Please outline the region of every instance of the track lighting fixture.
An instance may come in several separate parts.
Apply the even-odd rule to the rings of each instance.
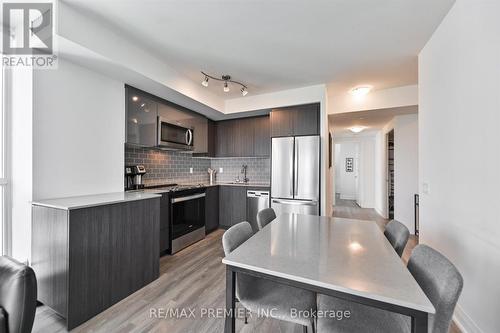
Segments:
[[[243,84],[239,82],[232,80],[230,75],[222,75],[221,78],[218,78],[207,74],[202,71],[201,73],[203,74],[205,78],[204,79],[201,83],[204,87],[208,87],[208,83],[209,79],[212,79],[218,81],[224,82],[223,87],[223,91],[227,93],[231,90],[229,84],[236,84],[241,86],[242,88],[240,89],[242,96],[246,96],[248,94],[248,90],[246,86]]]

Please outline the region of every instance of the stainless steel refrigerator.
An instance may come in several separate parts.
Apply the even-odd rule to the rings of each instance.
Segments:
[[[271,206],[275,211],[277,215],[284,213],[294,213],[312,215],[319,215],[320,209],[320,136],[302,136],[300,137],[285,137],[272,139],[272,161],[271,184]]]

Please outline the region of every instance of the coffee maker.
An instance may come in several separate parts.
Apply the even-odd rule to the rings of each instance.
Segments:
[[[125,166],[125,190],[135,190],[144,188],[143,180],[143,176],[146,172],[145,167],[142,165],[135,165],[131,166]]]

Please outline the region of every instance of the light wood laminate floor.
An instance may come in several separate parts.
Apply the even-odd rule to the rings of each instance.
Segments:
[[[160,261],[160,276],[157,280],[76,328],[71,332],[147,332],[184,333],[223,332],[224,319],[201,317],[201,309],[213,308],[223,310],[225,303],[225,267],[221,262],[223,255],[221,239],[224,230],[217,230],[209,235],[203,240],[171,256],[163,256]],[[237,332],[264,332],[289,333],[302,332],[302,327],[273,319],[251,317],[245,326],[242,318],[237,319]],[[66,332],[63,319],[46,306],[40,306],[37,310],[33,332]],[[338,202],[334,210],[334,216],[367,220],[375,220],[382,229],[387,221],[371,210],[361,209],[354,203],[346,200]],[[185,309],[187,316],[190,309],[195,310],[196,318],[155,318],[150,312],[160,309],[167,311],[174,308]],[[407,259],[416,243],[414,238],[405,249],[404,259]],[[453,326],[450,332],[455,333],[461,332]]]

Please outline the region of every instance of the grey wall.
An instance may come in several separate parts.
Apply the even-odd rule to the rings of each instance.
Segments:
[[[266,183],[270,182],[270,158],[227,158],[221,159],[193,158],[190,153],[135,147],[125,147],[125,165],[132,165],[141,164],[145,166],[147,172],[144,178],[144,183],[148,185],[172,183],[182,183],[205,182],[209,180],[207,169],[210,167],[217,170],[216,180],[223,182],[234,181],[238,175],[242,180],[244,175],[240,173],[243,164],[248,165],[247,176],[251,182]],[[188,173],[191,166],[193,169],[193,174]],[[223,169],[223,173],[218,173],[221,166]]]

